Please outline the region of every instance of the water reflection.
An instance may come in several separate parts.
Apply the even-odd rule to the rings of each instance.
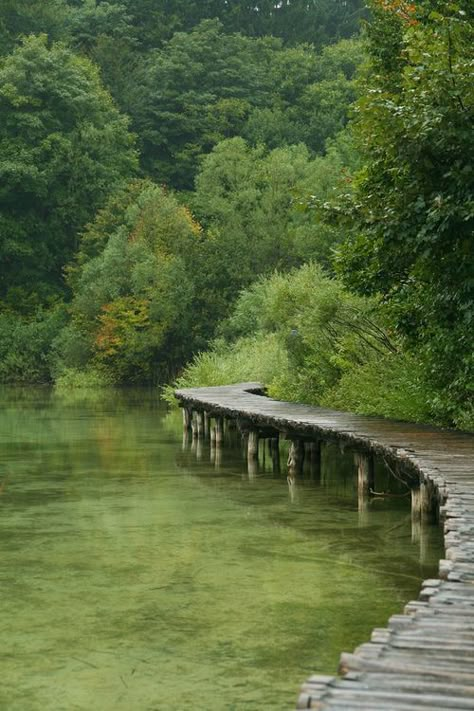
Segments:
[[[0,616],[2,677],[0,708],[18,711],[177,709],[292,707],[300,682],[313,671],[334,672],[341,649],[352,649],[418,593],[420,579],[433,576],[441,550],[439,529],[423,525],[418,537],[412,533],[408,500],[392,497],[372,499],[361,523],[352,455],[323,444],[318,467],[307,457],[303,472],[289,489],[285,466],[288,443],[281,442],[277,453],[262,442],[250,476],[238,431],[225,429],[223,445],[182,435],[181,413],[168,414],[153,392],[133,391],[102,393],[102,397],[59,399],[46,390],[3,390],[0,417],[0,539],[2,599]]]
[[[273,438],[259,439],[256,456],[248,457],[248,434],[227,423],[223,444],[219,447],[211,436],[193,440],[185,435],[183,442],[183,452],[189,451],[199,461],[207,457],[216,470],[220,470],[225,455],[229,471],[236,466],[246,466],[247,471],[242,473],[242,479],[252,482],[259,477],[278,479],[286,476],[289,501],[293,504],[300,503],[299,492],[301,487],[313,486],[338,499],[340,506],[349,501],[357,504],[357,528],[370,528],[383,515],[387,517],[393,512],[400,520],[389,530],[410,529],[412,546],[411,553],[421,566],[421,576],[428,575],[428,569],[435,573],[437,569],[437,561],[443,554],[441,532],[435,521],[428,518],[420,519],[410,515],[410,489],[405,478],[401,476],[382,457],[373,459],[373,479],[377,482],[376,491],[372,490],[370,496],[358,486],[358,471],[362,456],[339,444],[320,441],[307,441],[304,446],[304,459],[301,471],[282,466],[280,462],[287,461],[291,442]],[[189,460],[182,460],[189,465]]]

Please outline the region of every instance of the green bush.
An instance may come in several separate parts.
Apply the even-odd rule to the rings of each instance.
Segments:
[[[198,354],[175,382],[174,386],[165,389],[165,398],[171,401],[173,389],[178,388],[224,385],[241,382],[260,382],[268,385],[272,383],[277,374],[288,367],[288,360],[286,350],[276,335],[257,335],[243,338],[230,345],[222,341],[215,342],[213,349],[207,352]]]
[[[405,353],[398,353],[379,358],[374,358],[362,365],[349,368],[342,376],[335,386],[326,391],[321,399],[321,405],[368,415],[381,415],[386,417],[411,421],[433,421],[433,415],[429,403],[430,397],[424,376],[423,367],[414,357]]]
[[[93,390],[111,386],[113,382],[109,375],[99,369],[91,368],[80,370],[73,368],[66,368],[57,379],[55,383],[55,391],[59,394],[64,394],[76,390]]]
[[[474,414],[468,402],[447,414],[443,395],[431,386],[423,358],[407,351],[402,341],[393,339],[384,311],[376,300],[356,296],[347,291],[338,280],[330,278],[315,264],[309,264],[288,274],[275,274],[259,281],[241,294],[230,318],[220,326],[221,338],[211,350],[196,357],[176,383],[176,387],[192,387],[227,384],[246,381],[259,381],[266,385],[269,395],[277,399],[296,401],[363,414],[446,425],[451,424],[467,429],[474,429]]]
[[[60,307],[46,313],[40,309],[33,318],[21,317],[12,313],[6,313],[0,314],[0,383],[48,383],[52,380],[50,354],[51,345],[65,323],[66,317],[64,310]]]
[[[69,369],[105,372],[117,383],[147,382],[164,382],[192,352],[192,329],[190,306],[194,291],[194,269],[193,254],[201,238],[201,229],[187,209],[181,206],[173,195],[149,182],[133,182],[119,195],[115,195],[83,234],[76,260],[68,269],[69,282],[72,289],[71,322],[55,343],[55,375],[60,376]]]

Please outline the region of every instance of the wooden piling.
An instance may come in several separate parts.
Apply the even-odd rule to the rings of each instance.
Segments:
[[[198,426],[197,413],[196,411],[192,411],[191,418],[191,427],[193,440],[198,438]]]
[[[292,476],[301,474],[303,468],[305,452],[304,442],[298,438],[291,440],[287,462],[288,474]]]
[[[197,411],[196,414],[197,431],[197,435],[198,439],[202,439],[204,436],[204,412],[202,411]]]
[[[417,520],[421,519],[421,495],[420,486],[411,489],[411,515],[413,520]]]
[[[430,482],[421,480],[419,485],[411,490],[411,512],[413,520],[425,520],[429,519],[434,515],[436,506],[436,500],[433,487]]]
[[[221,446],[223,441],[223,436],[224,432],[223,427],[223,418],[220,416],[216,416],[215,419],[215,438],[216,446]]]
[[[355,453],[354,460],[357,467],[358,475],[358,493],[359,497],[368,497],[375,488],[375,475],[374,460],[372,454],[368,453]]]
[[[198,437],[196,440],[196,448],[195,453],[197,461],[201,461],[203,456],[203,441],[202,437]]]
[[[183,429],[187,432],[191,430],[192,428],[192,411],[190,408],[184,407],[182,408],[183,422]]]
[[[182,445],[182,449],[183,451],[187,451],[189,449],[190,445],[191,438],[190,436],[190,432],[188,429],[184,429],[183,432]]]
[[[270,448],[272,461],[272,468],[273,474],[278,475],[281,473],[280,455],[279,446],[279,438],[273,438],[269,440],[270,444]]]
[[[259,435],[257,430],[250,430],[248,434],[247,451],[247,457],[249,461],[258,459],[259,443]]]

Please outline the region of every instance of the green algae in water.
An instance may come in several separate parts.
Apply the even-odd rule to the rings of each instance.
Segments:
[[[2,394],[0,437],[1,667],[0,708],[11,711],[145,711],[192,708],[197,710],[293,708],[300,683],[312,672],[335,673],[340,652],[367,640],[373,627],[385,625],[389,616],[418,594],[420,580],[433,575],[442,552],[440,529],[435,526],[412,532],[407,498],[376,500],[360,515],[350,457],[340,457],[333,447],[325,448],[322,481],[303,480],[290,493],[285,476],[274,476],[262,462],[259,476],[249,478],[238,447],[224,449],[219,467],[210,462],[209,447],[182,448],[180,419],[167,415],[154,394],[143,390],[109,394],[101,399],[62,401],[43,390],[5,390]]]

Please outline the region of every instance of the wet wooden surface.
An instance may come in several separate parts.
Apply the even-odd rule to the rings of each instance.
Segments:
[[[175,393],[180,404],[217,415],[235,418],[258,428],[273,428],[288,436],[340,441],[342,445],[376,453],[389,461],[401,464],[411,473],[414,486],[425,483],[433,486],[444,528],[446,555],[439,565],[439,578],[423,582],[419,600],[408,603],[404,614],[391,617],[386,628],[373,630],[371,641],[362,645],[353,652],[341,654],[340,677],[312,676],[302,687],[296,707],[326,710],[413,711],[420,709],[474,709],[474,435],[426,426],[362,416],[269,399],[261,396],[261,387],[257,382],[238,385],[180,390]]]

